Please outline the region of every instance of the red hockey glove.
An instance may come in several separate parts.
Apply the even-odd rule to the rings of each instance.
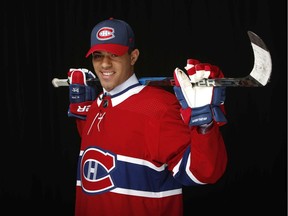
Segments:
[[[225,111],[224,107],[225,95],[226,87],[192,87],[191,81],[193,83],[198,82],[203,79],[211,78],[224,77],[222,71],[216,66],[209,64],[201,63],[197,60],[192,59],[188,59],[186,69],[188,73],[189,77],[183,71],[178,68],[175,69],[174,74],[175,85],[174,88],[174,92],[182,107],[180,111],[181,111],[181,115],[185,123],[186,123],[190,126],[198,126],[208,124],[213,121],[220,125],[226,124],[227,120],[225,116]]]
[[[87,85],[86,80],[86,79],[91,78],[95,78],[95,75],[90,71],[86,69],[82,68],[77,68],[79,69],[70,69],[68,73],[68,79],[70,84],[69,87],[69,97],[70,103],[68,111],[68,117],[74,117],[79,118],[85,120],[86,118],[87,113],[93,101],[95,100],[98,93],[97,88],[96,86],[91,86]]]

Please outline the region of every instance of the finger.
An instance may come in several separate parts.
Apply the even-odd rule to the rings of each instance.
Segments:
[[[174,72],[175,76],[175,77],[181,88],[183,94],[186,100],[188,105],[191,107],[193,106],[193,101],[191,99],[194,94],[193,88],[189,78],[183,71],[178,68],[176,68]]]

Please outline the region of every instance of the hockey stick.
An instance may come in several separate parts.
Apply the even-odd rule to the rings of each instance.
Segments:
[[[269,50],[261,38],[257,35],[251,31],[248,31],[248,35],[250,40],[253,51],[254,57],[254,65],[252,70],[248,76],[237,78],[224,78],[204,79],[196,83],[192,83],[193,86],[205,87],[212,86],[241,87],[258,87],[265,86],[269,80],[271,75],[272,69],[272,62]],[[139,79],[140,83],[145,85],[162,86],[171,86],[175,85],[174,78],[172,77],[144,77]]]
[[[222,78],[208,79],[204,79],[199,82],[195,83],[190,83],[194,86],[205,87],[214,86],[237,87],[258,87],[265,86],[268,82],[270,78],[272,70],[272,62],[270,53],[267,47],[261,38],[252,31],[247,31],[250,40],[254,56],[254,63],[253,68],[249,75],[244,77],[236,78]],[[159,86],[175,86],[174,77],[143,77],[139,79],[140,83],[144,85]],[[68,79],[61,79],[55,78],[51,81],[54,87],[65,86],[69,86],[69,82]],[[96,79],[88,79],[87,82],[88,85],[100,85],[99,81],[96,77]]]

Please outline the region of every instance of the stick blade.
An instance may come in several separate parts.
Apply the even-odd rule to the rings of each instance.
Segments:
[[[250,75],[252,77],[257,81],[263,86],[265,86],[270,80],[270,78],[272,70],[272,61],[270,53],[265,43],[264,42],[258,35],[251,31],[248,31],[248,35],[251,43],[254,55],[254,65]]]
[[[61,86],[69,86],[68,79],[64,79],[54,78],[52,80],[52,85],[56,88],[60,87]]]

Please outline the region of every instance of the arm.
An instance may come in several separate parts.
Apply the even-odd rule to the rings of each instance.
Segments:
[[[77,124],[77,128],[80,135],[81,137],[81,131],[84,126],[89,109],[92,103],[96,98],[97,94],[99,93],[97,87],[98,86],[92,85],[94,86],[87,85],[86,80],[89,78],[95,78],[95,75],[90,71],[86,69],[82,68],[77,68],[79,69],[70,69],[68,73],[68,79],[70,84],[69,87],[69,98],[70,102],[68,110],[68,117],[76,118],[75,119]]]
[[[189,63],[186,68],[188,72],[188,76],[181,70],[177,68],[174,72],[175,83],[174,92],[181,105],[181,109],[180,110],[182,119],[189,127],[191,131],[191,144],[184,154],[182,159],[173,170],[175,177],[181,179],[185,184],[189,185],[195,182],[201,184],[210,183],[214,183],[222,176],[225,171],[227,163],[227,155],[225,146],[219,127],[227,123],[225,115],[224,105],[225,95],[225,87],[192,87],[191,82],[197,82],[202,79],[209,78],[223,77],[223,73],[218,67],[207,64],[203,64],[196,60],[189,60]],[[189,164],[189,171],[187,171],[185,167]]]
[[[205,183],[210,183],[208,184],[214,183],[221,178],[224,173],[226,169],[227,163],[227,154],[225,144],[223,138],[219,129],[219,124],[213,124],[209,131],[205,134],[201,134],[196,130],[192,128],[191,135],[191,161],[190,170],[193,174],[200,182]]]

